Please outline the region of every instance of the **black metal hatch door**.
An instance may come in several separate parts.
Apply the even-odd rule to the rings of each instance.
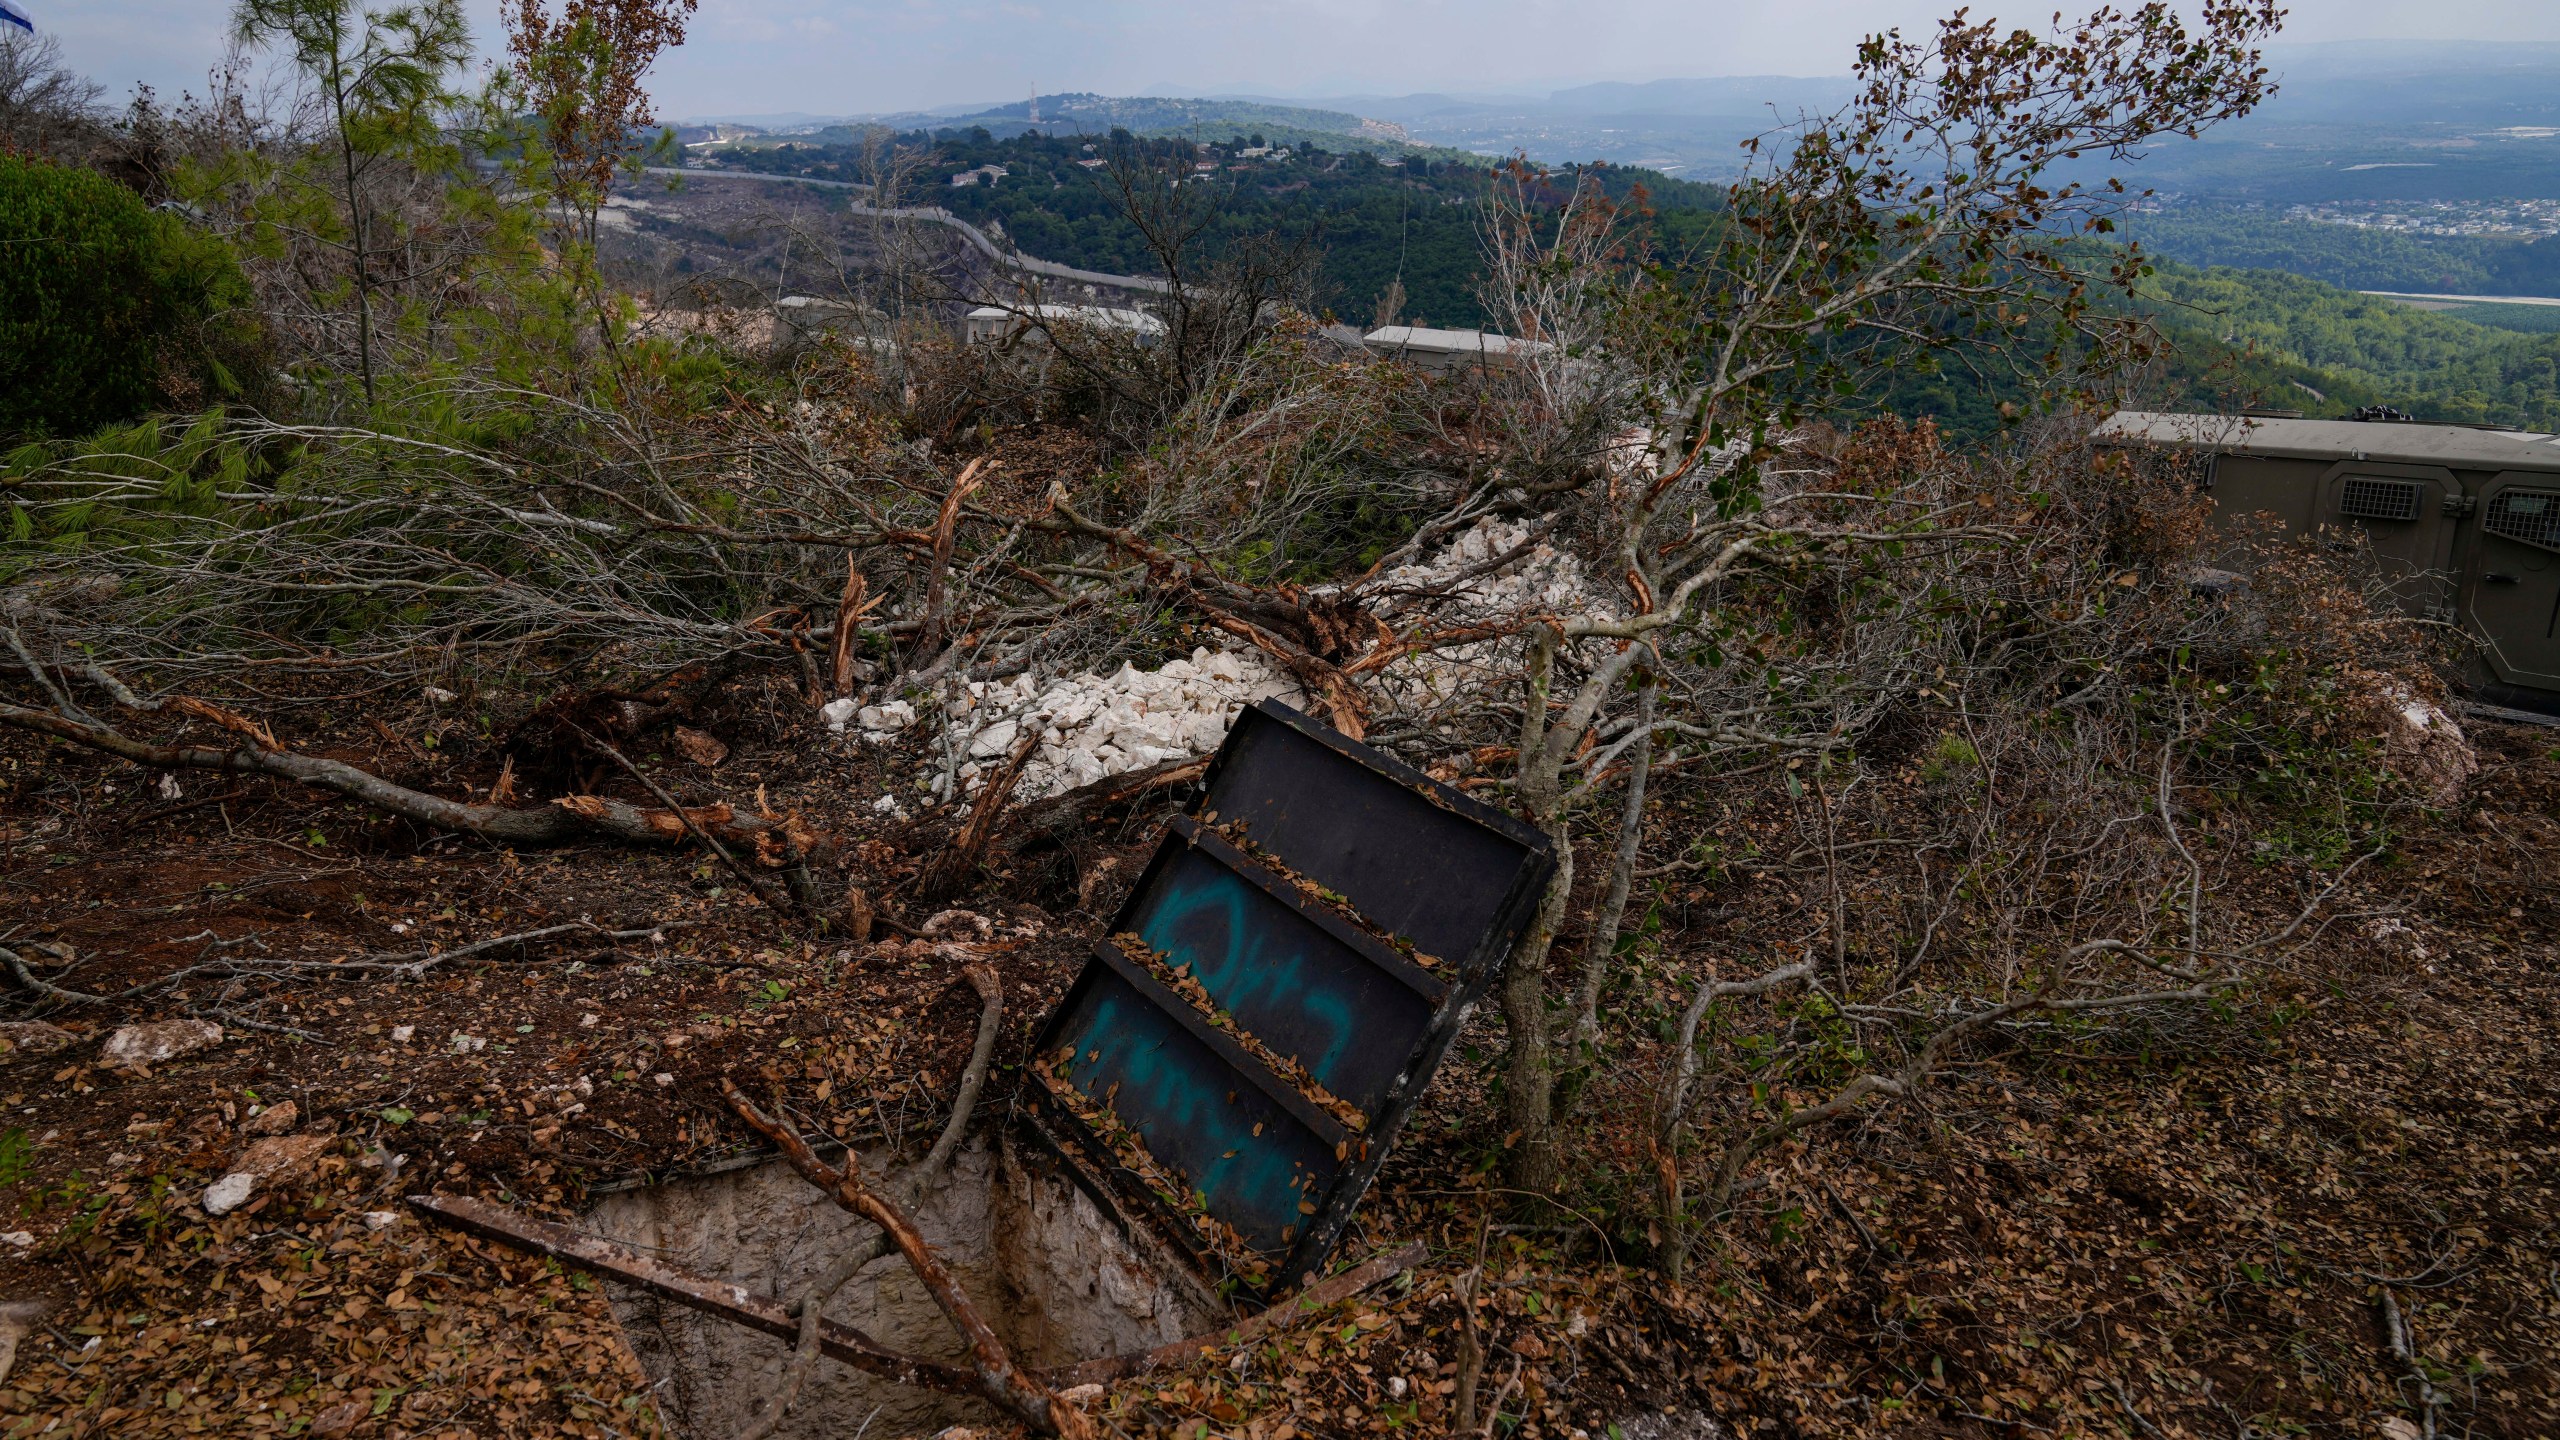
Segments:
[[[1273,701],[1244,711],[1210,767],[1199,799],[1170,826],[1137,884],[1035,1042],[1033,1121],[1086,1180],[1152,1220],[1207,1271],[1225,1271],[1260,1293],[1279,1290],[1320,1269],[1466,1015],[1514,948],[1556,866],[1541,833]]]

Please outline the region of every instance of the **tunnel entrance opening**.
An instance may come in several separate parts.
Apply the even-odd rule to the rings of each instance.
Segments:
[[[1157,1347],[1214,1328],[1227,1312],[1178,1259],[1146,1231],[1125,1228],[1073,1182],[1048,1152],[1010,1136],[960,1152],[940,1184],[921,1195],[911,1214],[1021,1364],[1042,1368]],[[588,1213],[583,1229],[704,1274],[790,1301],[871,1236],[873,1226],[839,1208],[779,1159],[723,1173],[680,1178],[604,1196]],[[734,1436],[753,1420],[784,1381],[792,1344],[618,1283],[607,1292],[627,1342],[651,1377],[653,1399],[673,1433],[687,1437]],[[905,1387],[821,1358],[775,1438],[892,1437],[999,1423],[995,1409],[980,1400]],[[891,1349],[924,1358],[962,1361],[962,1340],[900,1256],[891,1251],[870,1262],[826,1307],[826,1318],[851,1326]],[[869,1174],[883,1173],[883,1157],[864,1157]]]

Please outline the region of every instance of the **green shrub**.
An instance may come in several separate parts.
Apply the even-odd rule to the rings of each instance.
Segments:
[[[145,205],[137,195],[94,173],[0,153],[0,437],[78,434],[162,407],[192,408],[240,396],[257,351],[248,284],[224,242]]]

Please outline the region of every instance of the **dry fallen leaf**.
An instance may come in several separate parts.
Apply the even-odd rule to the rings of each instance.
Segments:
[[[692,762],[707,767],[715,767],[727,758],[729,751],[726,745],[711,735],[688,727],[678,726],[674,733],[674,743],[679,752]]]

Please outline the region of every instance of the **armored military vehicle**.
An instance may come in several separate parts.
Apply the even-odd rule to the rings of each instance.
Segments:
[[[2475,689],[2484,703],[2560,715],[2560,435],[2410,421],[2388,410],[2337,420],[2126,411],[2113,416],[2094,435],[2101,446],[2181,452],[2197,459],[2196,479],[2225,519],[2269,513],[2290,529],[2362,531],[2379,563],[2398,573],[2397,592],[2412,613],[2459,622],[2483,642]]]

